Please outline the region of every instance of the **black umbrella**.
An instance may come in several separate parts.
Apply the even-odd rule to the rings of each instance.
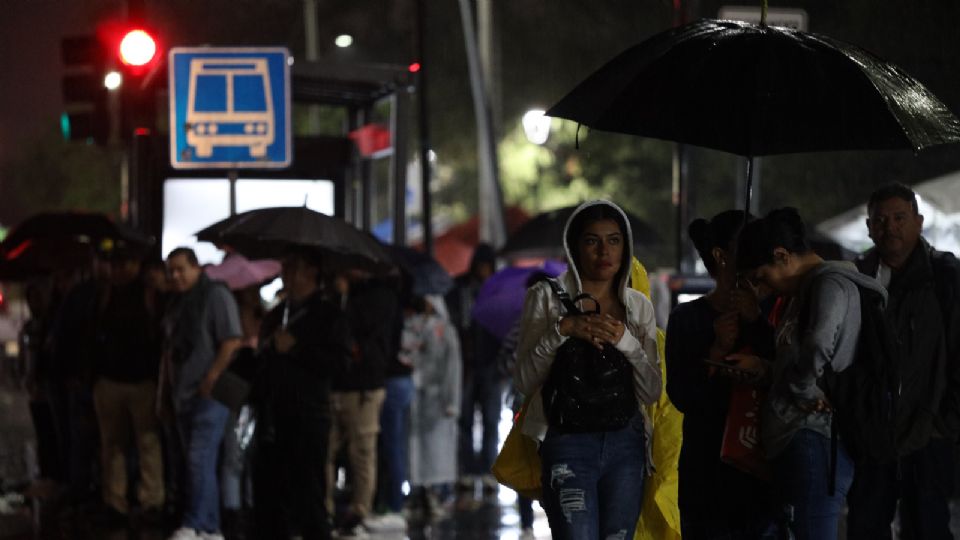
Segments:
[[[49,212],[33,215],[14,228],[0,244],[0,279],[11,280],[21,280],[55,271],[79,267],[89,263],[95,252],[104,258],[118,254],[143,256],[152,243],[152,239],[129,227],[114,222],[105,215],[96,213],[70,212]]]
[[[826,37],[790,29],[732,21],[702,20],[660,33],[620,54],[584,80],[545,114],[573,120],[595,129],[646,136],[711,148],[747,156],[747,198],[749,203],[753,156],[816,151],[871,149],[921,149],[929,146],[960,141],[960,122],[930,91],[897,67],[861,48]]]
[[[575,205],[541,213],[522,225],[519,229],[509,236],[504,246],[501,250],[502,255],[514,257],[560,257],[564,255],[562,240],[565,224],[579,205]],[[661,242],[659,235],[651,226],[631,213],[626,212],[633,235],[634,248],[642,252]]]
[[[386,249],[402,271],[410,277],[412,282],[412,291],[414,295],[421,296],[432,294],[444,295],[454,286],[452,278],[442,266],[432,257],[424,253],[405,246],[398,246],[385,244]]]
[[[302,247],[318,249],[324,256],[332,269],[360,268],[377,271],[389,269],[392,265],[392,259],[377,239],[339,218],[331,217],[304,207],[272,207],[253,210],[236,215],[216,223],[198,232],[197,239],[230,246],[251,259],[278,258],[290,247]]]

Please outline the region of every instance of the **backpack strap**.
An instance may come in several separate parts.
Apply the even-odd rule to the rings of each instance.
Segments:
[[[577,307],[576,302],[580,300],[585,295],[581,295],[575,298],[571,298],[569,294],[562,286],[557,279],[553,278],[544,279],[550,286],[553,291],[558,297],[568,314],[575,315],[582,314],[582,311]]]

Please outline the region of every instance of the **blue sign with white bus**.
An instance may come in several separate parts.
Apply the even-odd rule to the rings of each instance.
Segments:
[[[177,169],[227,168],[286,168],[292,162],[289,51],[285,48],[204,48],[173,48],[169,54],[170,144],[171,166]]]

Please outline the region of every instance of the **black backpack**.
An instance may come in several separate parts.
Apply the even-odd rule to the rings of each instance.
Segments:
[[[901,384],[899,373],[899,348],[891,322],[885,317],[883,297],[878,291],[859,286],[861,326],[854,361],[842,371],[834,371],[828,363],[818,383],[824,392],[833,412],[831,428],[831,448],[830,493],[834,493],[835,485],[838,439],[842,439],[853,461],[887,465],[899,459],[896,435],[896,417]],[[801,319],[801,329],[808,324],[809,310],[805,305]]]
[[[638,412],[638,403],[634,392],[633,369],[623,353],[613,346],[606,343],[602,351],[588,341],[571,337],[565,341],[558,350],[546,381],[541,391],[544,408],[550,427],[564,433],[608,432],[623,429]],[[599,313],[599,303],[591,296],[584,293],[573,299],[554,279],[547,279],[550,286],[559,297],[566,310],[566,316],[577,316],[586,315],[575,305],[582,299],[592,299],[596,305],[595,313]]]

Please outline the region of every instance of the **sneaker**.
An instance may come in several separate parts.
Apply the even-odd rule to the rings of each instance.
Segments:
[[[459,491],[473,491],[475,483],[476,477],[472,475],[462,475],[458,480],[456,486]]]
[[[481,481],[484,491],[489,493],[493,493],[498,491],[500,485],[495,476],[491,474],[486,474],[481,477]]]
[[[197,538],[201,540],[226,540],[222,533],[217,532],[212,533],[200,533]]]
[[[342,528],[336,533],[336,538],[343,539],[367,539],[371,537],[366,529],[361,523],[351,528]]]
[[[407,522],[405,518],[401,513],[391,512],[369,517],[364,519],[363,526],[371,532],[404,531],[407,527]]]
[[[201,538],[195,530],[191,528],[186,527],[182,527],[173,532],[173,534],[167,540],[200,540]]]

